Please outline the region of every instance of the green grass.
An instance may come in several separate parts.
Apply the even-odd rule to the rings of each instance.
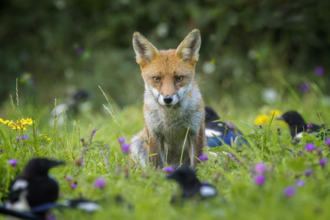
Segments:
[[[49,124],[51,107],[36,107],[31,104],[15,107],[16,113],[9,102],[4,105],[5,119],[32,118],[36,119],[35,132],[31,126],[23,133],[29,136],[28,140],[16,142],[14,138],[20,134],[4,125],[0,124],[0,148],[3,152],[0,156],[0,198],[4,200],[10,183],[22,170],[26,162],[31,158],[37,156],[65,160],[67,165],[52,169],[51,173],[60,185],[60,201],[78,197],[80,193],[86,198],[99,201],[103,210],[92,214],[88,214],[74,210],[68,210],[64,212],[53,211],[61,219],[216,219],[329,219],[330,194],[329,165],[322,169],[318,162],[317,152],[309,153],[304,150],[306,143],[313,143],[323,150],[323,157],[329,156],[329,148],[320,140],[313,136],[307,136],[299,143],[293,146],[287,127],[275,121],[269,126],[265,124],[261,130],[252,123],[257,114],[266,113],[273,109],[279,109],[283,112],[292,109],[300,110],[307,122],[330,124],[329,107],[322,104],[318,98],[320,94],[311,92],[298,101],[294,95],[284,98],[273,106],[265,105],[261,109],[251,106],[240,106],[232,101],[230,96],[224,96],[220,103],[210,102],[223,117],[236,118],[255,127],[254,129],[237,120],[232,121],[246,134],[254,134],[249,146],[217,149],[220,153],[218,157],[212,157],[205,163],[198,165],[198,179],[207,181],[217,188],[219,196],[202,202],[188,201],[181,207],[171,205],[170,200],[173,193],[180,193],[178,185],[174,182],[165,180],[166,175],[161,169],[130,167],[129,157],[122,152],[116,138],[124,136],[128,140],[143,127],[142,106],[129,106],[120,110],[115,104],[112,112],[118,124],[108,111],[93,112],[81,114],[66,121],[66,126],[58,124],[55,128]],[[266,183],[262,186],[255,185],[252,170],[255,164],[263,162],[271,169],[266,174]],[[84,138],[85,142],[89,142],[91,130],[99,129],[86,151],[84,166],[77,166],[75,162],[80,157],[84,147],[79,139]],[[283,191],[286,187],[294,185],[297,178],[306,181],[305,186],[296,188],[296,194],[291,197],[284,196]],[[125,205],[116,205],[114,197],[119,194],[135,207],[132,211]],[[102,189],[95,189],[94,180],[99,177],[106,179],[106,187]],[[65,181],[65,175],[72,175],[79,185],[72,191],[69,183]],[[8,160],[14,158],[19,161],[14,169],[8,164]],[[314,175],[307,177],[302,174],[307,169],[314,169]],[[222,152],[233,152],[238,159],[235,161]],[[52,138],[51,142],[39,137],[45,135]],[[277,125],[281,125],[281,136],[277,132]],[[316,112],[322,112],[322,119],[318,118]],[[301,156],[296,155],[301,149],[305,153]],[[246,162],[239,163],[242,159],[246,157]],[[106,108],[112,108],[107,103]],[[6,219],[1,215],[0,219]]]

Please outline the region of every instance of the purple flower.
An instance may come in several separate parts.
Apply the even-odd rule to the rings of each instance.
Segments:
[[[231,153],[229,153],[229,157],[230,156],[232,160],[236,160],[235,154]]]
[[[82,53],[83,55],[83,49],[81,48],[77,48],[76,50],[77,54],[81,55]]]
[[[30,78],[29,80],[31,84],[32,82],[32,85],[35,81],[35,79],[34,78]]]
[[[305,171],[304,170],[304,175],[309,176],[313,174],[314,173],[313,170],[309,169]]]
[[[307,127],[308,128],[310,129],[314,126],[312,124],[308,124]]]
[[[261,174],[265,172],[266,170],[266,165],[262,163],[258,163],[260,164],[256,164],[254,168],[254,170],[256,173],[260,173]]]
[[[70,185],[70,187],[73,191],[77,186],[77,183],[74,183]]]
[[[67,182],[71,182],[73,179],[74,178],[70,175],[66,175],[65,179]]]
[[[96,188],[100,188],[104,187],[106,182],[105,181],[104,179],[100,178],[99,178],[95,180],[94,184]]]
[[[21,140],[24,140],[30,138],[26,135],[23,135],[21,138]]]
[[[206,181],[201,182],[205,185],[210,185],[210,183]]]
[[[201,155],[200,157],[199,155],[199,160],[203,161],[207,161],[209,159],[207,155]]]
[[[327,162],[327,158],[324,158],[319,160],[319,164],[323,167],[325,166]]]
[[[301,180],[297,180],[295,184],[297,187],[301,187],[305,185],[305,181]]]
[[[165,172],[170,173],[174,172],[174,168],[170,167],[164,167],[163,170]]]
[[[303,155],[303,151],[299,150],[301,151],[298,151],[297,156],[302,156]]]
[[[17,136],[16,139],[17,142],[19,142],[20,138],[20,136]]]
[[[284,191],[285,196],[290,197],[294,195],[296,191],[296,189],[292,186],[285,188]]]
[[[330,147],[330,138],[325,140],[325,144]]]
[[[130,150],[130,145],[125,143],[124,144],[123,143],[121,147],[122,151],[126,154],[129,154]]]
[[[15,159],[11,159],[10,158],[9,163],[12,167],[16,167],[14,166],[19,162]]]
[[[309,92],[310,88],[309,84],[308,83],[304,83],[300,85],[300,88],[303,93],[305,93]]]
[[[263,185],[266,179],[264,175],[258,175],[254,177],[254,179],[255,183],[259,185]]]
[[[316,149],[316,146],[312,144],[307,144],[305,147],[306,150],[311,152],[312,151]]]
[[[52,214],[50,214],[46,216],[46,220],[56,220],[56,216]]]
[[[52,156],[51,159],[52,161],[54,158],[54,156]]]
[[[118,140],[118,143],[122,144],[125,143],[126,139],[124,137],[120,137]]]
[[[324,68],[321,66],[319,66],[314,69],[315,74],[320,76],[324,74]]]

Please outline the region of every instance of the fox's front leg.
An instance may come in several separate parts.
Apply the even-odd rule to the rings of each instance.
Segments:
[[[191,165],[192,167],[196,167],[199,161],[197,158],[203,154],[203,149],[205,146],[206,141],[205,136],[205,129],[203,124],[202,124],[198,133],[189,143],[189,149],[188,147]]]
[[[160,153],[161,144],[159,140],[151,134],[150,133],[149,140],[149,155],[154,155],[150,157],[150,162],[155,166],[158,168],[158,167],[162,167],[163,165],[161,157],[161,151]]]

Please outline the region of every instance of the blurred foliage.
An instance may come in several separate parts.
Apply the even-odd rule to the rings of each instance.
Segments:
[[[142,99],[143,85],[138,66],[135,62],[131,41],[133,31],[140,31],[158,48],[175,48],[192,29],[197,28],[201,30],[202,38],[201,59],[197,66],[197,77],[200,82],[209,84],[206,88],[200,85],[207,102],[210,95],[212,100],[220,98],[222,94],[230,94],[243,103],[261,104],[260,92],[265,88],[272,88],[284,94],[290,90],[283,83],[283,78],[296,91],[302,83],[315,82],[322,91],[326,93],[326,86],[330,81],[326,70],[330,68],[326,61],[330,59],[330,24],[330,1],[301,0],[297,1],[269,0],[209,0],[171,1],[121,0],[115,1],[67,0],[38,1],[1,0],[0,5],[0,68],[1,72],[0,89],[0,101],[7,99],[9,93],[15,91],[15,78],[18,77],[23,85],[27,72],[31,75],[30,83],[24,83],[22,96],[52,104],[55,98],[64,97],[79,88],[85,88],[99,95],[98,84],[121,106]],[[322,66],[325,70],[324,76],[319,76],[313,73],[315,66]]]

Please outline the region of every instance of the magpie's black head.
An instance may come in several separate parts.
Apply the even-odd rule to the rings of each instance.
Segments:
[[[200,183],[198,179],[197,178],[196,172],[187,165],[183,165],[180,167],[172,173],[167,176],[167,179],[172,179],[176,181],[181,185],[184,187],[195,185],[196,183]]]
[[[65,163],[62,161],[57,161],[51,160],[44,158],[34,158],[29,161],[24,170],[23,175],[27,177],[32,176],[40,176],[47,175],[49,170],[50,169],[59,165],[61,165]]]
[[[205,108],[205,123],[208,123],[213,121],[216,120],[220,119],[220,118],[217,114],[211,107],[207,106]]]
[[[87,99],[90,98],[91,94],[88,91],[84,90],[80,90],[78,91],[73,95],[73,99],[76,101],[81,102],[79,101],[83,102]]]
[[[306,125],[305,121],[299,113],[295,111],[289,111],[284,114],[280,116],[276,116],[276,119],[280,120],[284,120],[289,126],[302,126]]]

